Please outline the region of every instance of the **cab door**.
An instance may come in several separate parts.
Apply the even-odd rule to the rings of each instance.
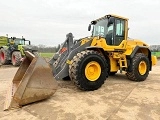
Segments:
[[[116,18],[115,21],[115,35],[114,39],[115,37],[114,41],[114,45],[116,45],[116,46],[120,44],[125,38],[125,20]]]

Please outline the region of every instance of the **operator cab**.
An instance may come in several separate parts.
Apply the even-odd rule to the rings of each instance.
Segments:
[[[99,36],[103,37],[105,38],[108,45],[112,45],[112,46],[116,45],[116,46],[120,44],[124,39],[125,41],[127,37],[128,27],[127,29],[128,25],[128,20],[129,19],[125,18],[119,16],[113,15],[107,15],[99,19],[92,21],[88,28],[89,32],[91,29],[91,25],[93,26],[92,29],[92,37]]]
[[[30,41],[25,39],[26,38],[21,37],[23,38],[20,38],[12,37],[8,39],[10,44],[15,45],[26,45],[26,44],[30,45]]]
[[[18,38],[14,37],[10,37],[12,38],[9,38],[9,42],[10,44],[21,45],[25,45],[25,40],[23,39]]]

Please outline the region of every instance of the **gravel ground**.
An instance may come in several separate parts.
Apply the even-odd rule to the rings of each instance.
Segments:
[[[59,87],[56,93],[49,99],[39,102],[28,105],[21,108],[8,111],[3,111],[3,106],[7,87],[9,83],[13,78],[15,73],[18,68],[16,67],[6,66],[0,67],[0,119],[3,120],[107,120],[105,119],[112,120],[160,120],[160,60],[157,66],[153,66],[153,71],[151,71],[149,76],[146,81],[141,82],[137,82],[129,81],[124,74],[119,73],[114,76],[111,76],[106,80],[104,85],[99,89],[94,91],[86,92],[82,91],[78,89],[69,81],[58,81]]]

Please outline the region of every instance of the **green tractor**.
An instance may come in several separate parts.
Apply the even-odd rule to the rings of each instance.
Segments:
[[[38,56],[38,52],[37,50],[33,50],[32,46],[30,45],[31,43],[30,41],[25,39],[26,38],[21,37],[23,38],[19,38],[13,37],[9,38],[4,36],[0,36],[0,64],[2,65],[6,65],[12,63],[13,66],[19,66],[21,62],[22,61],[24,56],[25,56],[24,51],[29,51],[35,55],[36,56]]]

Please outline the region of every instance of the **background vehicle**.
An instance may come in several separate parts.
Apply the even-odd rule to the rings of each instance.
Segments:
[[[4,65],[12,63],[15,66],[19,66],[21,62],[23,57],[25,56],[24,51],[26,51],[26,50],[31,52],[36,55],[38,55],[38,54],[37,50],[33,50],[30,44],[30,41],[25,39],[26,38],[21,37],[23,38],[19,38],[13,37],[9,38],[4,36],[0,36],[0,62],[3,66]],[[27,44],[28,42],[28,46]]]
[[[125,72],[128,79],[139,82],[139,81],[143,81],[148,77],[149,73],[152,69],[152,65],[156,65],[156,57],[151,55],[151,52],[148,45],[142,41],[133,39],[133,40],[128,39],[128,20],[127,18],[115,15],[107,15],[103,17],[92,21],[88,28],[89,32],[92,27],[92,34],[90,37],[86,37],[75,41],[74,42],[72,33],[67,34],[66,39],[61,47],[57,53],[53,57],[49,62],[52,69],[53,74],[54,78],[53,81],[66,78],[70,78],[77,87],[83,90],[95,90],[101,87],[107,78],[110,74],[115,75],[118,71]],[[27,52],[26,55],[27,56],[25,60],[20,67],[12,82],[12,86],[18,85],[19,86],[11,89],[15,92],[11,92],[13,97],[9,97],[7,100],[15,101],[17,105],[22,105],[26,104],[40,100],[45,99],[44,96],[50,97],[51,90],[54,90],[53,94],[58,87],[50,82],[45,82],[46,79],[48,80],[52,78],[46,78],[51,70],[48,69],[48,65],[39,57],[34,57],[31,53]],[[9,104],[5,106],[6,109],[14,106],[13,102],[5,102]],[[40,86],[41,88],[41,93],[38,92]],[[23,90],[23,94],[17,94]],[[46,94],[41,94],[43,90]],[[48,84],[52,87],[47,87]],[[20,101],[27,101],[26,103]],[[25,92],[30,91],[28,94]],[[37,84],[39,85],[37,88]]]

